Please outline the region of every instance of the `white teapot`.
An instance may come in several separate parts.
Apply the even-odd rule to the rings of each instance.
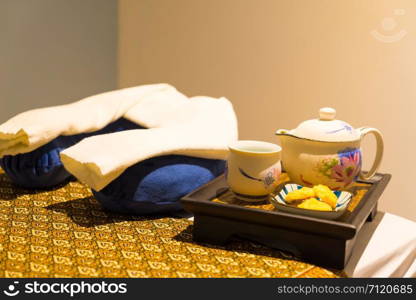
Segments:
[[[291,180],[298,184],[306,186],[310,186],[318,184],[324,184],[328,186],[332,189],[346,189],[352,185],[358,178],[364,179],[370,179],[376,172],[382,160],[384,144],[380,131],[374,128],[367,127],[363,127],[355,129],[345,122],[335,119],[336,111],[331,108],[321,108],[319,112],[319,119],[315,119],[304,121],[296,128],[292,130],[278,129],[275,134],[280,137],[282,148],[282,163]],[[370,133],[374,135],[376,139],[377,148],[376,155],[373,165],[368,173],[361,172],[362,160],[362,153],[360,148],[360,144],[363,137]]]

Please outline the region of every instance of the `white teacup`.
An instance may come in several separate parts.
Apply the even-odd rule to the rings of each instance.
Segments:
[[[227,171],[226,176],[228,185],[236,197],[245,201],[254,202],[262,201],[268,198],[277,186],[279,177],[281,173],[281,147],[275,144],[259,141],[241,140],[229,145],[230,152],[227,163]]]

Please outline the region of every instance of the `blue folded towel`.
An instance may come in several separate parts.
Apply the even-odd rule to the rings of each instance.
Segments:
[[[90,136],[127,130],[144,128],[123,118],[108,125],[104,128],[96,132],[67,136],[60,136],[47,144],[31,152],[12,156],[4,156],[0,161],[0,166],[12,180],[16,184],[25,188],[48,188],[60,184],[72,176],[72,175],[65,170],[59,156],[60,152],[74,145],[83,139]]]
[[[204,159],[177,155],[168,155],[149,159],[141,162],[129,168],[120,176],[98,192],[93,190],[95,198],[108,210],[124,213],[140,214],[171,213],[182,210],[182,206],[179,199],[190,192],[213,179],[223,173],[225,169],[225,160]]]
[[[96,198],[106,209],[120,213],[137,214],[149,214],[172,213],[183,210],[179,200],[183,196],[220,175],[225,169],[225,160],[204,159],[179,155],[170,155],[152,158],[136,164],[129,168],[121,175],[99,192],[93,191]],[[138,125],[125,119],[119,119],[101,130],[91,133],[68,136],[60,136],[47,144],[31,152],[12,156],[4,156],[0,161],[0,165],[15,184],[27,188],[48,188],[65,182],[72,175],[64,169],[59,156],[60,152],[87,137],[95,135],[142,128]]]
[[[48,188],[60,184],[72,176],[64,168],[59,157],[59,153],[65,149],[75,144],[80,138],[76,136],[72,136],[70,137],[59,137],[45,145],[31,152],[12,156],[4,156],[0,161],[0,165],[5,172],[16,185],[26,188]]]

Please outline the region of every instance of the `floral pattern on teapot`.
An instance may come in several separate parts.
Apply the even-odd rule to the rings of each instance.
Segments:
[[[318,164],[318,172],[322,175],[339,183],[343,184],[344,187],[346,187],[353,183],[359,176],[362,164],[362,158],[360,149],[348,148],[338,152],[338,157],[331,156],[322,160]]]

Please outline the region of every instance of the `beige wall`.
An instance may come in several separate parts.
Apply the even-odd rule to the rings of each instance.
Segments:
[[[337,108],[339,118],[347,121],[357,127],[367,125],[379,128],[384,134],[386,147],[381,171],[393,173],[393,180],[381,200],[381,209],[416,220],[416,198],[414,190],[416,174],[416,1],[412,0],[314,0],[119,0],[119,86],[123,87],[152,82],[169,82],[190,95],[203,94],[228,97],[233,103],[239,119],[241,139],[257,139],[278,142],[273,134],[276,128],[294,128],[301,120],[316,117],[319,107],[330,106]],[[402,29],[407,31],[407,35],[397,42],[388,43],[375,39],[369,32],[375,29],[384,34],[394,34]],[[374,145],[371,139],[364,143],[365,166],[369,167]],[[389,32],[388,19],[383,29],[380,23],[384,17],[393,16],[399,25]]]
[[[30,1],[0,0],[0,124],[18,113],[30,109],[66,103],[94,94],[116,88],[117,82],[116,76],[117,44],[117,0],[111,0],[42,0]]]

